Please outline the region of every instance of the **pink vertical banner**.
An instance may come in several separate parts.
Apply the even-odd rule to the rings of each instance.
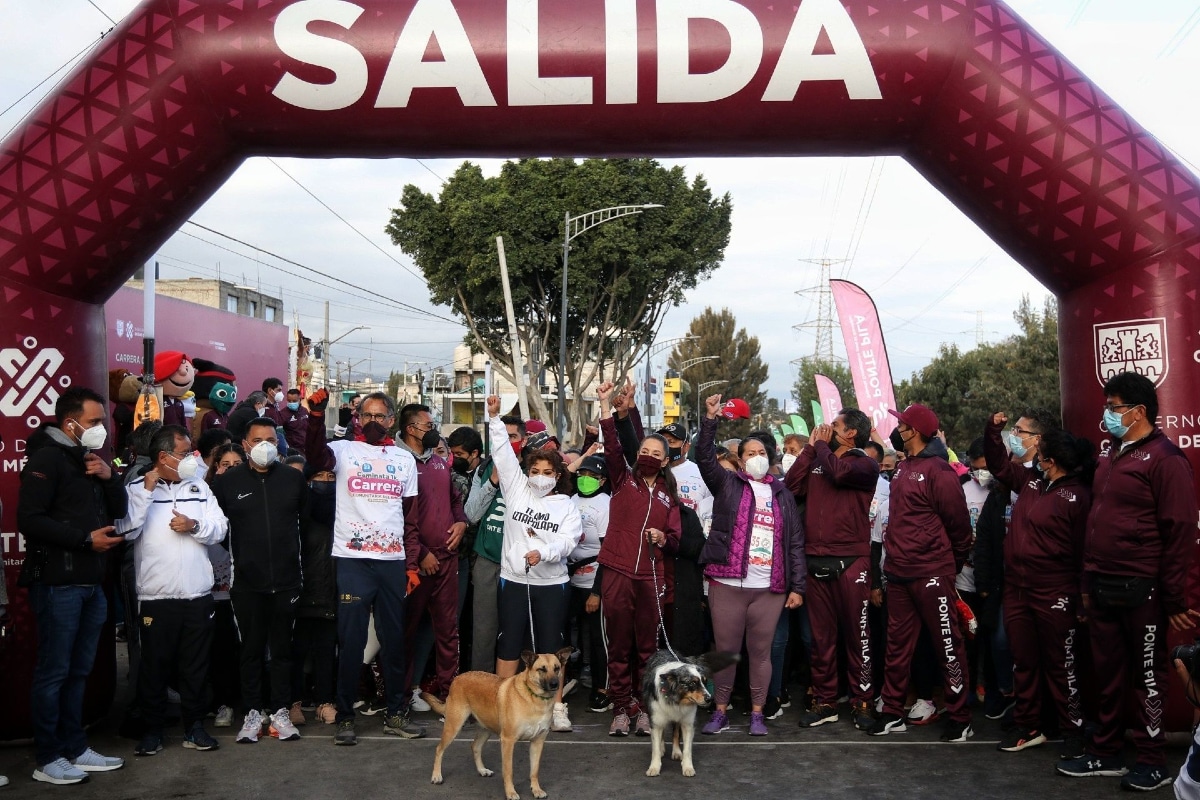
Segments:
[[[831,279],[830,286],[837,309],[859,407],[870,416],[879,433],[886,439],[895,426],[895,418],[887,412],[896,407],[890,367],[876,307],[870,296],[860,287],[848,281]]]
[[[839,389],[833,381],[826,376],[819,374],[814,376],[818,394],[819,403],[823,413],[823,419],[831,423],[835,420],[839,412],[843,407]]]

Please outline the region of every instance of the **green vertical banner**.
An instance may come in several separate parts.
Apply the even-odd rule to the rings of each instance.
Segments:
[[[814,419],[814,426],[819,426],[824,424],[824,415],[820,403],[816,400],[812,400],[811,403]]]
[[[810,435],[809,428],[805,420],[797,414],[791,414],[790,418],[794,432],[799,435],[806,437]]]
[[[783,435],[788,435],[793,433],[793,428],[786,424],[782,424],[780,428]]]

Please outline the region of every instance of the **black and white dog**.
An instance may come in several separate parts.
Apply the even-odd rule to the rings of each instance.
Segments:
[[[648,712],[651,723],[652,760],[645,774],[652,777],[660,774],[662,757],[665,750],[665,730],[674,724],[672,760],[682,760],[682,774],[688,778],[695,775],[692,757],[692,748],[695,731],[695,722],[698,708],[708,705],[712,697],[706,685],[712,675],[737,662],[741,658],[738,654],[714,651],[699,657],[677,658],[668,651],[659,649],[647,663],[644,674],[643,689],[643,708]]]

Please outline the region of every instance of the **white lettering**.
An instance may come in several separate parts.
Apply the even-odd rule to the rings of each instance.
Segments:
[[[316,21],[331,22],[348,30],[365,10],[344,0],[301,0],[281,10],[276,20],[274,31],[276,43],[283,53],[299,61],[324,68],[334,73],[334,81],[326,84],[310,83],[287,72],[272,91],[273,95],[284,102],[305,109],[317,111],[337,110],[351,106],[363,96],[367,88],[368,74],[366,59],[355,47],[348,43],[309,32],[308,25]]]
[[[538,0],[509,0],[507,29],[508,81],[508,101],[510,106],[585,105],[592,103],[592,77],[540,77],[540,64]]]
[[[418,0],[399,36],[381,86],[376,108],[407,107],[413,88],[430,87],[455,88],[464,107],[497,106],[496,101],[474,52],[462,22],[450,0]],[[426,49],[431,41],[435,41],[442,55],[442,61],[424,61]]]
[[[637,103],[637,76],[638,34],[636,10],[636,0],[605,0],[606,26],[606,75],[605,102],[610,105]]]
[[[882,100],[882,93],[864,44],[847,11],[839,0],[802,0],[771,80],[764,93],[763,101],[792,102],[803,81],[842,81],[851,100]],[[830,54],[813,55],[822,28],[826,31],[834,51]]]
[[[761,64],[764,46],[762,32],[753,13],[743,6],[730,0],[659,0],[657,4],[658,38],[658,103],[695,103],[710,102],[730,96],[744,88],[754,76]],[[693,19],[705,19],[718,23],[727,30],[730,40],[730,53],[724,64],[711,73],[693,74],[689,72],[690,48],[689,22]]]
[[[1148,699],[1159,696],[1156,685],[1154,665],[1157,636],[1157,625],[1146,625],[1143,643],[1143,660],[1144,684],[1146,688]]]

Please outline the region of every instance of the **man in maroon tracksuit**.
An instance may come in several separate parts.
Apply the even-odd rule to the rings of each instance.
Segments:
[[[956,603],[955,577],[965,563],[973,543],[970,516],[958,476],[947,461],[945,448],[936,435],[940,425],[936,414],[926,406],[914,403],[901,412],[889,411],[899,419],[898,430],[907,458],[898,465],[890,485],[889,525],[884,544],[884,573],[887,583],[888,621],[883,710],[868,734],[881,735],[906,730],[902,707],[907,696],[911,663],[921,624],[930,633],[942,669],[947,720],[940,740],[963,743],[973,734],[968,706],[969,683],[966,655]]]
[[[462,497],[453,481],[449,464],[433,452],[440,438],[429,407],[411,403],[402,408],[400,415],[401,445],[412,453],[416,460],[418,476],[417,519],[420,546],[418,561],[421,584],[408,596],[405,609],[406,688],[422,677],[413,675],[413,656],[421,618],[427,610],[430,615],[435,637],[436,680],[432,693],[442,700],[446,698],[450,684],[457,672],[459,661],[458,600],[458,546],[467,527]]]
[[[869,707],[873,668],[870,653],[870,635],[867,619],[870,596],[870,531],[869,508],[878,482],[879,464],[862,449],[869,440],[871,421],[862,411],[854,408],[842,409],[831,425],[818,425],[786,475],[787,486],[805,506],[806,553],[809,578],[807,604],[812,629],[813,651],[811,656],[813,709],[800,717],[800,727],[813,727],[837,720],[839,629],[843,645],[855,726],[864,731],[875,723]]]
[[[1102,450],[1093,485],[1094,498],[1084,544],[1082,609],[1089,622],[1094,672],[1098,678],[1098,727],[1083,757],[1058,762],[1058,772],[1070,776],[1122,776],[1124,788],[1150,790],[1169,784],[1173,778],[1165,769],[1165,739],[1162,722],[1168,678],[1167,625],[1178,632],[1192,628],[1200,614],[1189,607],[1184,593],[1195,550],[1198,513],[1191,468],[1182,451],[1157,428],[1158,402],[1153,382],[1135,373],[1120,373],[1106,383],[1103,425],[1113,437]],[[1138,719],[1131,735],[1137,750],[1137,764],[1127,773],[1120,755],[1124,742],[1123,712],[1131,698]]]

